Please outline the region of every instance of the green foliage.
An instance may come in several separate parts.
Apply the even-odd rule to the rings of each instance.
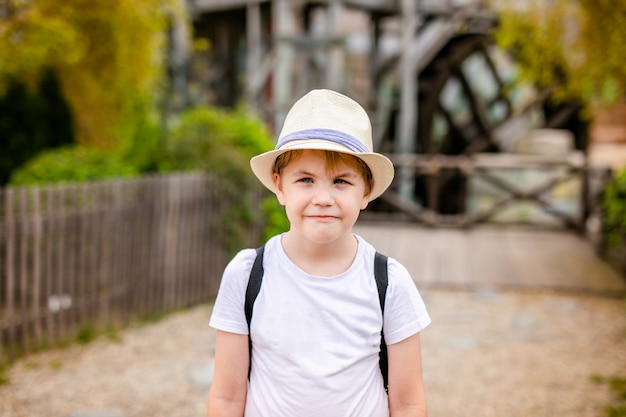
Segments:
[[[12,173],[10,181],[11,185],[24,185],[66,182],[77,182],[111,178],[125,178],[137,176],[139,171],[134,167],[124,163],[114,156],[99,150],[76,146],[68,146],[45,151]]]
[[[182,114],[170,133],[165,148],[165,152],[159,164],[159,170],[163,172],[202,169],[223,174],[239,177],[243,174],[248,178],[252,177],[249,165],[249,159],[255,155],[273,148],[273,143],[268,131],[260,121],[246,114],[244,110],[229,111],[215,108],[203,107],[197,107]],[[243,180],[240,178],[229,178],[225,179]]]
[[[585,61],[581,68],[577,68],[579,75],[587,75],[590,84],[587,93],[604,102],[611,103],[617,100],[626,98],[626,67],[622,59],[626,54],[626,3],[612,0],[580,0],[581,15],[581,25],[580,40],[582,49],[585,54]]]
[[[269,133],[262,123],[249,115],[242,109],[231,111],[205,107],[199,107],[183,113],[171,132],[158,165],[161,172],[200,170],[216,175],[219,180],[219,185],[210,191],[218,194],[228,204],[228,208],[219,219],[215,219],[215,228],[220,231],[226,251],[231,254],[242,247],[246,240],[250,226],[259,222],[264,223],[269,220],[268,229],[277,227],[271,222],[278,218],[275,213],[269,213],[258,209],[255,197],[265,190],[251,172],[249,161],[252,156],[273,149],[273,142]]]
[[[506,10],[500,13],[500,28],[496,33],[496,41],[504,49],[512,52],[520,65],[520,78],[542,88],[552,86],[556,81],[561,82],[567,64],[560,46],[562,39],[562,23],[554,14],[547,14],[537,10],[530,10],[523,12]]]
[[[520,63],[522,78],[538,86],[553,88],[556,100],[582,99],[588,103],[602,102],[609,103],[626,97],[626,69],[622,58],[626,53],[626,7],[626,3],[609,0],[582,0],[578,2],[559,0],[548,2],[537,0],[525,2],[523,6],[518,3],[492,0],[500,10],[500,25],[496,32],[496,40],[502,48],[512,51]]]
[[[158,161],[162,150],[164,138],[164,133],[161,125],[156,121],[151,118],[147,118],[137,121],[135,133],[133,136],[121,141],[119,145],[114,152],[123,163],[134,167],[139,173],[153,173],[158,171]]]
[[[60,65],[70,65],[76,63],[85,52],[86,47],[81,40],[80,34],[68,18],[68,7],[60,7],[57,13],[47,13],[53,2],[46,1],[36,2],[25,2],[17,0],[8,0],[3,6],[4,15],[0,27],[0,42],[2,46],[0,50],[0,73],[4,76],[18,77],[22,80],[32,83],[36,81],[44,68]]]
[[[51,69],[60,79],[64,96],[73,110],[77,139],[80,144],[112,150],[121,140],[134,136],[138,124],[150,113],[164,73],[163,45],[168,18],[182,10],[182,0],[41,0],[34,1],[6,0],[3,6],[3,16],[0,20],[0,90],[7,85],[7,80],[18,80],[34,87],[44,71]]]
[[[602,199],[602,205],[604,212],[604,228],[609,246],[619,246],[626,242],[626,169],[624,169],[615,175],[615,176],[604,188]]]
[[[264,231],[263,239],[266,241],[273,236],[288,231],[290,227],[290,224],[283,207],[279,203],[275,196],[271,195],[264,199],[262,207],[264,215],[266,216],[267,221],[267,225]]]

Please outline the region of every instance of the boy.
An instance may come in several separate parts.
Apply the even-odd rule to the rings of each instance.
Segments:
[[[275,193],[290,222],[290,231],[270,239],[265,245],[263,282],[255,302],[250,329],[252,356],[248,350],[248,326],[244,311],[244,300],[251,269],[257,255],[254,249],[241,250],[226,267],[210,323],[217,331],[214,378],[209,396],[208,417],[228,416],[265,417],[363,417],[404,416],[427,417],[422,375],[419,332],[431,322],[424,304],[407,270],[395,260],[389,258],[385,309],[382,315],[374,273],[375,248],[351,231],[359,215],[369,202],[383,193],[393,179],[393,165],[385,156],[372,152],[371,122],[363,108],[346,96],[329,90],[313,90],[295,103],[287,116],[275,150],[253,157],[251,163],[253,172],[265,186]],[[388,351],[388,392],[384,386],[379,361],[382,328]]]

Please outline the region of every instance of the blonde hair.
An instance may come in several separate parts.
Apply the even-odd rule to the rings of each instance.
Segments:
[[[374,182],[372,173],[368,165],[361,159],[353,155],[340,152],[321,150],[318,152],[323,152],[325,160],[325,166],[326,172],[331,172],[335,170],[341,162],[351,167],[355,168],[362,177],[365,183],[366,189],[365,195],[368,195],[372,190]],[[285,152],[278,156],[275,160],[272,169],[272,173],[280,175],[287,166],[302,155],[303,150],[298,149]]]

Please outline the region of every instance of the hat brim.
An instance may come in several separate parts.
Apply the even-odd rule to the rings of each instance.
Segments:
[[[288,151],[295,150],[324,150],[338,152],[355,156],[363,160],[371,170],[373,179],[373,185],[369,197],[369,202],[383,194],[386,189],[391,185],[394,177],[394,168],[392,162],[384,155],[372,152],[366,153],[355,152],[348,150],[343,146],[324,140],[316,140],[307,140],[306,144],[302,143],[295,143],[291,146],[285,146],[280,149],[269,151],[254,157],[250,160],[251,169],[255,175],[267,189],[276,193],[276,189],[273,177],[272,169],[275,161],[278,156]]]

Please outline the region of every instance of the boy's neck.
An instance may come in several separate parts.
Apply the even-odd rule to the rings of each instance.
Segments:
[[[338,275],[348,270],[352,264],[356,255],[358,247],[358,242],[355,236],[350,234],[338,241],[321,244],[304,240],[299,238],[292,232],[287,232],[282,237],[281,242],[283,249],[292,262],[308,274],[316,276],[330,277]]]

